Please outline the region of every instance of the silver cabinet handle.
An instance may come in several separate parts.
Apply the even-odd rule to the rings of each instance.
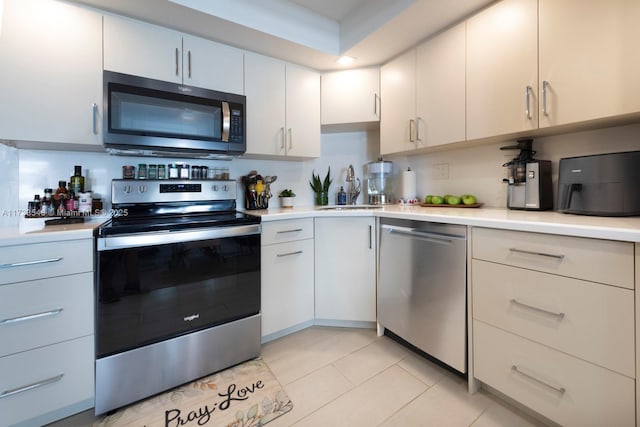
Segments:
[[[278,231],[275,233],[280,234],[291,233],[296,232],[300,232],[304,230],[302,228],[298,228],[296,229],[286,230]]]
[[[412,119],[410,119],[409,122],[409,141],[411,142],[415,142],[415,139],[413,138],[414,132],[413,133],[413,128],[415,125],[415,121]]]
[[[372,232],[373,230],[371,225],[369,225],[369,249],[372,249],[372,239],[373,241]]]
[[[301,254],[304,252],[301,250],[297,251],[296,251],[288,253],[281,254],[277,254],[277,257],[284,257],[296,255]]]
[[[3,398],[40,387],[59,381],[64,377],[64,372],[53,377],[49,378],[29,384],[24,386],[18,387],[13,389],[5,390],[0,394],[0,399]]]
[[[379,118],[380,118],[379,107],[380,96],[376,93],[374,93],[374,115]]]
[[[510,252],[526,254],[539,256],[553,258],[559,260],[560,260],[564,259],[565,255],[552,254],[540,252],[524,250],[519,249],[515,248],[509,248]]]
[[[179,76],[179,50],[177,47],[175,50],[175,72],[176,76]]]
[[[516,365],[512,365],[512,371],[524,377],[536,382],[549,388],[561,394],[564,394],[567,390],[563,387],[557,387],[539,379],[529,374],[524,372]]]
[[[39,260],[19,262],[7,264],[0,264],[0,269],[5,269],[18,267],[35,265],[40,264],[50,263],[62,261],[63,257],[57,257],[59,258],[55,258]]]
[[[420,122],[423,121],[421,117],[417,117],[416,120],[416,142],[421,144],[422,140],[420,136]]]
[[[92,131],[94,135],[97,135],[98,133],[97,125],[98,107],[97,103],[94,102],[92,105]]]
[[[63,308],[59,308],[53,310],[22,316],[12,318],[0,319],[0,326],[8,324],[17,323],[30,320],[54,316],[60,314],[63,310]]]
[[[283,150],[285,149],[285,131],[284,127],[281,127],[281,144],[280,149]]]
[[[293,143],[292,138],[292,128],[290,128],[288,129],[289,139],[289,150],[293,149],[292,148]]]
[[[547,89],[549,85],[548,81],[544,80],[542,82],[542,94],[543,114],[548,117],[547,104]]]
[[[555,312],[544,309],[537,307],[521,302],[516,299],[512,299],[509,301],[513,304],[528,308],[529,309],[552,316],[558,317],[558,320],[562,320],[564,318],[565,314],[566,313],[560,312]]]
[[[187,55],[188,61],[188,78],[191,78],[192,75],[191,70],[191,51],[189,50]]]
[[[525,89],[525,111],[527,119],[531,120],[532,119],[530,107],[530,98],[531,86],[527,85]]]

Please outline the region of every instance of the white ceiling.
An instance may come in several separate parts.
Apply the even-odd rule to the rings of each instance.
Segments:
[[[350,67],[361,67],[381,64],[423,40],[489,4],[495,0],[214,0],[71,0],[181,31],[321,70],[341,69],[335,60],[344,53],[357,59]]]

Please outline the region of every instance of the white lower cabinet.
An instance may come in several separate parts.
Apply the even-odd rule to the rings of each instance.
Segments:
[[[376,322],[376,256],[375,219],[371,217],[328,217],[315,219],[315,317],[319,320],[370,322]]]
[[[0,246],[0,415],[0,425],[43,425],[88,409],[94,406],[94,326],[93,239],[75,240]]]
[[[314,256],[313,219],[304,219],[300,220],[285,220],[262,223],[261,272],[261,291],[262,333],[263,340],[274,338],[280,333],[290,332],[297,327],[307,326],[314,320]]]
[[[561,425],[587,427],[614,426],[618,427],[635,425],[635,383],[633,379],[521,337],[488,325],[475,319],[473,323],[474,339],[474,364],[475,376],[501,392]]]

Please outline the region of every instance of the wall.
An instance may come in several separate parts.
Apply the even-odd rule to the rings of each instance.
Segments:
[[[19,171],[18,150],[14,148],[0,144],[0,164],[3,166],[0,169],[0,182],[2,182],[3,191],[0,192],[0,227],[12,227],[18,224],[19,213],[15,212],[21,207],[18,202],[19,188],[18,184],[19,180]]]
[[[420,155],[388,157],[394,164],[394,169],[396,173],[409,167],[416,171],[418,196],[423,198],[429,194],[462,194],[467,193],[476,195],[480,201],[491,207],[506,207],[506,184],[501,181],[506,175],[506,169],[502,165],[517,155],[518,150],[500,151],[500,147],[514,145],[515,141],[504,142],[461,149],[456,149]],[[640,150],[640,124],[624,126],[538,138],[534,140],[533,147],[539,160],[552,160],[554,196],[557,183],[559,160],[565,157],[625,151]],[[433,179],[434,165],[448,164],[449,179]]]

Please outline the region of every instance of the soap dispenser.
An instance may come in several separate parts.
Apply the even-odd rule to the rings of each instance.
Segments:
[[[342,185],[337,193],[337,205],[346,205],[347,201],[347,195]]]

